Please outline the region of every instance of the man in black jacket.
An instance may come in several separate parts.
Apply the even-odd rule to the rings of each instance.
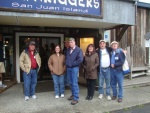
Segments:
[[[107,98],[110,102],[111,98],[110,93],[110,77],[111,79],[110,74],[110,62],[111,56],[110,56],[112,49],[110,47],[106,47],[106,42],[104,40],[100,40],[99,43],[99,47],[100,47],[97,51],[99,57],[99,61],[100,61],[98,69],[99,71],[99,76],[98,74],[99,78],[99,87],[98,91],[99,93],[99,97],[97,98],[101,99],[103,98],[104,92],[104,87],[103,89],[104,82],[105,80],[106,86],[106,94]]]

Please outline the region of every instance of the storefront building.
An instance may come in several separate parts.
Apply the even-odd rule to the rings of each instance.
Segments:
[[[150,54],[149,50],[150,46],[150,4],[148,3],[141,2],[137,2],[136,12],[135,25],[133,26],[129,26],[128,28],[120,39],[118,38],[117,31],[121,28],[114,28],[110,30],[107,31],[109,34],[112,40],[114,39],[119,41],[122,48],[127,49],[129,55],[130,61],[131,72],[129,76],[130,80],[131,79],[134,77],[146,75],[149,75],[150,58]]]
[[[27,45],[30,40],[34,40],[37,44],[37,48],[43,60],[43,51],[47,45],[50,50],[53,44],[60,44],[63,49],[64,46],[62,42],[70,37],[74,37],[78,46],[85,52],[86,46],[90,43],[94,43],[97,48],[99,40],[105,38],[109,42],[115,39],[108,37],[106,30],[110,30],[114,28],[121,28],[121,30],[117,33],[120,40],[124,33],[129,26],[135,25],[136,4],[136,0],[125,0],[127,1],[119,0],[10,0],[2,0],[0,3],[0,33],[3,40],[3,44],[6,72],[4,76],[6,80],[12,79],[18,82],[22,82],[22,77],[21,71],[19,65],[19,56],[22,51]],[[41,69],[39,73],[39,80],[45,80],[50,79],[49,72],[43,61]],[[51,53],[47,53],[48,56]]]

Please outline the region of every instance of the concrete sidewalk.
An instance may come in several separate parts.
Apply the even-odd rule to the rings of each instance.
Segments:
[[[98,93],[96,90],[93,100],[89,101],[85,100],[87,90],[84,86],[80,86],[80,99],[78,104],[74,106],[70,105],[70,101],[66,100],[70,95],[70,90],[66,90],[65,94],[65,98],[61,98],[57,99],[54,98],[54,91],[36,93],[37,97],[38,95],[38,100],[31,99],[28,101],[24,101],[23,91],[22,86],[22,84],[18,84],[12,87],[1,94],[0,95],[0,113],[103,113],[115,110],[117,110],[143,104],[148,103],[150,103],[150,87],[149,82],[145,83],[143,80],[145,79],[148,80],[150,77],[146,75],[146,78],[144,77],[140,77],[140,80],[137,79],[136,81],[142,81],[140,82],[146,85],[136,84],[129,84],[124,87],[124,98],[122,103],[118,103],[117,100],[113,101],[109,101],[105,98],[101,99],[103,100],[98,99]],[[131,83],[135,82],[133,79]],[[131,87],[126,87],[129,86]]]

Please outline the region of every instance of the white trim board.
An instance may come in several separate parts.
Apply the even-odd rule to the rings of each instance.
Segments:
[[[20,73],[19,58],[20,54],[19,53],[19,37],[22,36],[36,36],[51,37],[60,37],[61,45],[62,49],[63,48],[64,34],[60,34],[50,33],[25,33],[17,32],[15,35],[16,49],[15,47],[16,51],[16,76],[17,78],[16,79],[19,84],[20,82]]]

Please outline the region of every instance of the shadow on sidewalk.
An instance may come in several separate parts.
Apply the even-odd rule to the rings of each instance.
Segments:
[[[50,81],[44,81],[38,82],[36,88],[36,92],[35,93],[49,92],[54,91],[54,87],[53,80],[48,80]],[[70,88],[66,87],[65,90],[70,90]],[[22,84],[23,90],[24,92],[24,84]]]

